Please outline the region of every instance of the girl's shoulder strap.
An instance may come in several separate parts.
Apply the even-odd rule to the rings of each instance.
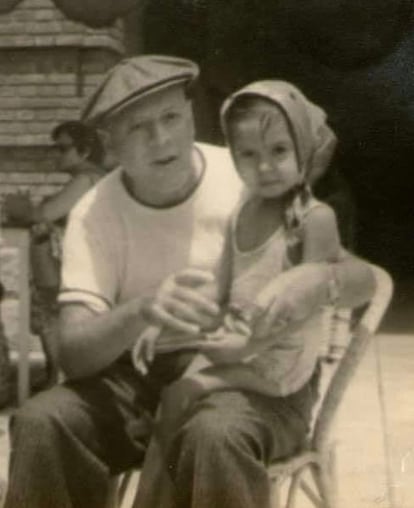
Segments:
[[[303,216],[304,221],[305,221],[310,212],[316,208],[320,207],[321,206],[327,206],[323,202],[317,199],[312,195],[311,195],[308,201],[304,207]]]
[[[285,225],[287,242],[287,256],[289,263],[296,265],[302,262],[303,255],[304,229],[308,215],[311,211],[320,206],[324,206],[323,202],[320,201],[314,197],[310,188],[306,188],[295,197],[286,214],[286,221]]]

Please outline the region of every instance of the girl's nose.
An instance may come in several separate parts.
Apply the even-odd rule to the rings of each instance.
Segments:
[[[261,160],[259,164],[259,170],[261,173],[265,173],[271,171],[272,169],[272,167],[270,163],[266,160]]]

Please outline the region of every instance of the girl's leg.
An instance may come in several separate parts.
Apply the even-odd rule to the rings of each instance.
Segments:
[[[255,508],[266,508],[270,506],[270,491],[267,473],[267,465],[273,460],[289,456],[301,446],[306,438],[313,405],[317,397],[316,376],[297,393],[285,398],[273,398],[253,393],[232,391],[215,392],[208,395],[195,404],[186,420],[173,437],[167,456],[167,465],[172,477],[175,488],[175,507],[184,508]]]

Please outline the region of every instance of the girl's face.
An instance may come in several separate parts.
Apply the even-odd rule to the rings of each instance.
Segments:
[[[252,112],[229,125],[231,150],[238,173],[246,185],[253,194],[266,198],[276,198],[282,196],[303,180],[299,170],[294,142],[290,134],[286,119],[276,106],[258,103]]]

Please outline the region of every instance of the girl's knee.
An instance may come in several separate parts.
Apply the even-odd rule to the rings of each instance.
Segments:
[[[231,453],[243,450],[243,453],[250,454],[254,453],[251,445],[255,441],[255,437],[252,433],[250,427],[243,419],[235,419],[233,414],[222,409],[212,408],[202,410],[196,414],[185,423],[177,433],[178,440],[185,449],[194,450],[199,450],[203,449],[208,450],[208,453],[215,453],[215,450],[221,454],[226,452]]]
[[[230,435],[235,435],[236,430],[233,424],[218,411],[213,410],[204,410],[197,414],[186,423],[183,428],[183,433],[187,441],[194,443],[201,443],[215,445],[222,443],[228,439]]]

